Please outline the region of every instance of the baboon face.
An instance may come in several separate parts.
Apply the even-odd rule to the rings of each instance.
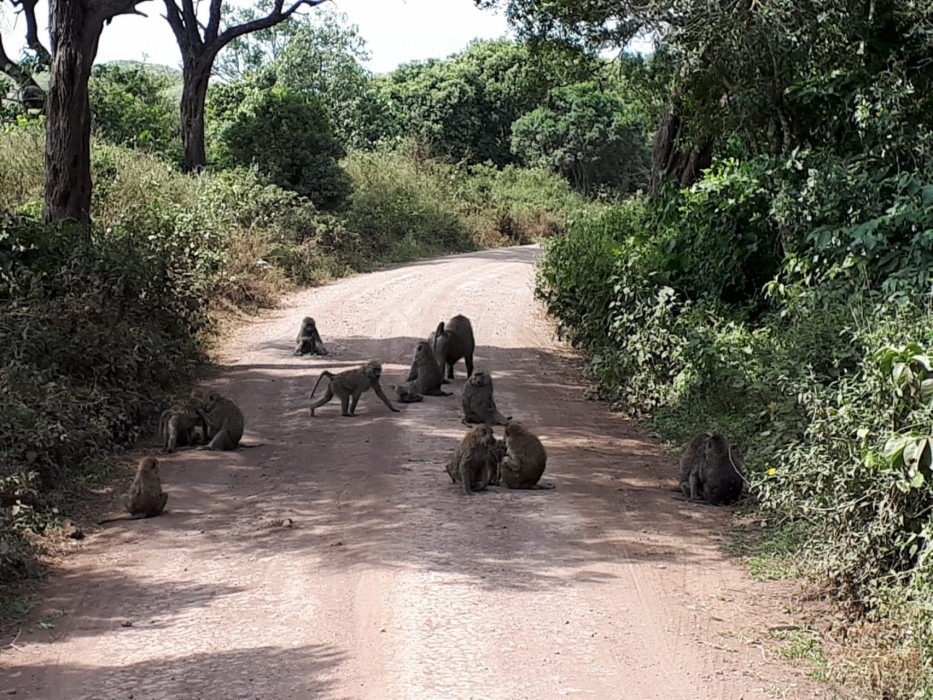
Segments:
[[[505,429],[505,433],[506,437],[516,437],[521,435],[526,432],[524,427],[520,423],[514,422],[510,422]]]
[[[469,383],[474,386],[479,387],[487,386],[491,383],[491,379],[488,373],[484,370],[476,370],[469,379]]]
[[[316,330],[316,323],[314,319],[310,317],[304,317],[302,321],[302,331]]]
[[[482,426],[482,443],[487,445],[491,447],[495,446],[495,437],[494,432],[491,427],[487,426]]]
[[[382,364],[372,361],[366,364],[365,374],[372,382],[376,383],[380,380],[382,369]]]

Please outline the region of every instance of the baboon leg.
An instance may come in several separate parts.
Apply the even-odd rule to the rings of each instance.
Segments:
[[[303,349],[304,343],[303,341],[299,341],[293,355],[299,356],[303,354]]]
[[[454,363],[451,362],[447,362],[447,379],[454,379]],[[448,381],[443,383],[449,383]]]
[[[160,496],[159,507],[159,513],[164,509],[167,502],[168,497],[167,493],[163,492]]]
[[[223,451],[228,451],[236,449],[237,445],[230,435],[228,431],[225,429],[218,432],[211,441],[207,447],[208,450]]]
[[[698,500],[699,494],[699,477],[696,471],[693,471],[689,476],[689,498],[692,500]]]
[[[349,393],[341,397],[341,410],[342,416],[350,417],[354,415],[356,404],[358,397],[357,395],[351,395]]]
[[[453,394],[450,392],[445,392],[438,388],[431,390],[425,390],[421,392],[425,395],[432,396],[450,396]]]
[[[468,378],[472,376],[473,374],[474,365],[473,358],[472,354],[470,354],[465,356],[464,360],[466,365],[467,375]]]
[[[319,408],[328,402],[332,399],[334,395],[332,390],[329,385],[323,397],[319,400],[311,405],[310,408],[311,415],[314,416],[315,409]]]
[[[393,405],[390,400],[385,394],[382,389],[379,383],[375,383],[372,388],[374,392],[392,412],[400,412],[400,410]],[[420,395],[417,401],[421,401],[422,397]]]
[[[472,495],[471,483],[472,479],[472,475],[469,462],[465,457],[460,462],[459,468],[463,489],[466,495]]]

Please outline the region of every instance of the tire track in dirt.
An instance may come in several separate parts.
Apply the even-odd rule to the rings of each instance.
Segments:
[[[677,460],[643,437],[632,424],[582,397],[578,362],[552,339],[552,328],[533,301],[535,245],[418,262],[300,292],[238,331],[223,347],[224,374],[210,383],[239,401],[247,417],[246,440],[267,445],[231,453],[179,453],[162,460],[169,512],[159,518],[111,527],[93,534],[45,588],[40,614],[57,614],[51,631],[31,626],[1,658],[6,684],[21,697],[50,698],[450,698],[541,699],[574,696],[636,700],[799,698],[821,697],[805,677],[766,655],[765,625],[786,623],[781,606],[789,587],[755,582],[717,546],[729,513],[671,499]],[[458,311],[472,318],[479,346],[476,360],[494,373],[498,406],[539,433],[548,448],[550,492],[491,491],[465,499],[442,468],[465,429],[458,420],[464,368],[460,363],[450,398],[431,397],[391,414],[371,393],[362,397],[356,418],[342,418],[336,401],[309,417],[307,395],[320,369],[341,369],[374,357],[384,362],[384,385],[403,380],[414,343]],[[331,357],[310,359],[290,356],[300,318],[315,316]]]

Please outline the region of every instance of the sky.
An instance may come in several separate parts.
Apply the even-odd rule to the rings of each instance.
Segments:
[[[492,11],[477,9],[472,0],[335,0],[327,5],[347,15],[350,23],[357,25],[371,55],[366,67],[376,73],[391,72],[401,63],[432,58],[443,58],[460,51],[474,38],[492,39],[510,35],[505,17]],[[96,62],[101,63],[119,59],[143,61],[180,68],[180,54],[173,35],[164,17],[164,4],[160,1],[151,0],[137,6],[148,18],[131,15],[120,16],[104,29],[100,42]],[[18,57],[24,43],[22,19],[17,21],[5,2],[0,7],[0,31],[7,54]],[[44,28],[48,5],[40,5],[40,21]],[[314,13],[313,7],[302,12]]]

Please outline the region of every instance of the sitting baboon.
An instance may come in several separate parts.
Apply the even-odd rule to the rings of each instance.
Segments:
[[[441,388],[443,380],[443,374],[434,355],[431,345],[426,342],[419,342],[415,345],[413,361],[406,382],[411,383],[420,394],[432,396],[451,396],[451,392],[444,392]]]
[[[547,453],[541,441],[518,422],[510,422],[505,429],[505,437],[506,455],[498,462],[498,478],[493,482],[514,489],[553,489],[555,485],[538,483],[546,467]]]
[[[482,423],[492,425],[507,425],[511,418],[503,416],[498,410],[493,395],[493,384],[491,376],[487,371],[478,368],[463,386],[462,405],[464,416],[462,422],[467,424],[474,423]]]
[[[327,355],[322,339],[317,329],[315,320],[311,317],[304,317],[302,321],[299,333],[297,337],[297,346],[293,354],[298,355],[310,354]]]
[[[193,389],[187,401],[174,404],[164,411],[160,415],[159,432],[165,451],[172,453],[178,446],[190,446],[202,443],[206,440],[207,432],[207,426],[199,410],[205,408],[205,395],[200,389]]]
[[[740,462],[723,435],[714,432],[700,433],[688,444],[680,460],[681,476],[680,484],[683,495],[692,500],[704,500],[712,505],[728,505],[738,500],[742,493],[744,482]]]
[[[396,395],[396,400],[402,403],[408,403],[423,402],[423,396],[418,391],[415,382],[405,382],[405,383],[393,386],[393,389]]]
[[[325,394],[321,399],[310,406],[311,415],[314,416],[315,409],[320,407],[329,402],[335,395],[341,400],[341,415],[346,416],[354,416],[358,400],[363,393],[371,388],[389,409],[394,412],[401,412],[391,402],[384,393],[380,385],[382,366],[378,361],[372,360],[361,367],[343,371],[335,374],[325,370],[321,373],[311,392],[312,399],[319,383],[326,376],[329,380],[329,384]]]
[[[213,390],[208,394],[204,408],[198,411],[207,426],[209,442],[205,449],[216,450],[235,450],[239,445],[244,431],[245,419],[241,410],[234,401]]]
[[[475,342],[471,322],[467,317],[458,314],[451,318],[446,324],[442,321],[427,340],[431,344],[443,376],[445,365],[447,369],[447,379],[454,379],[454,364],[462,358],[465,362],[468,377],[473,375],[473,356],[475,349]]]
[[[132,520],[157,516],[162,513],[167,502],[168,495],[162,491],[157,459],[150,457],[140,459],[134,479],[127,493],[122,499],[124,507],[130,516],[125,515],[110,517],[100,520],[98,524],[121,520]]]
[[[495,437],[491,427],[482,424],[468,431],[458,446],[453,456],[445,468],[454,483],[461,482],[465,495],[471,495],[473,491],[485,490],[492,479],[495,466],[492,451],[495,446]]]

